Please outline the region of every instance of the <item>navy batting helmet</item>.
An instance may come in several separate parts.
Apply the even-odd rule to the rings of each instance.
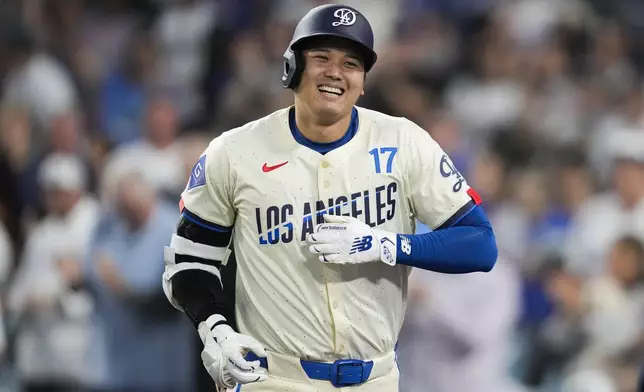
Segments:
[[[300,49],[306,41],[316,37],[339,37],[353,42],[363,53],[365,72],[369,71],[376,61],[377,55],[373,49],[374,41],[373,31],[366,17],[351,7],[342,5],[330,4],[316,7],[309,11],[298,24],[288,48],[284,54],[284,67],[282,79],[283,88],[296,88],[299,83],[304,66],[304,61]]]

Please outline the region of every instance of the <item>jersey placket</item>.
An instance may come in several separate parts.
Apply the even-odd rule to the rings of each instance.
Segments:
[[[338,283],[342,280],[338,270],[341,266],[330,264],[324,266],[324,274],[329,314],[331,321],[331,336],[333,343],[333,353],[340,356],[346,350],[345,345],[349,325],[346,317],[343,311],[342,292]],[[328,200],[336,196],[333,191],[336,187],[333,182],[335,175],[335,171],[334,166],[327,159],[323,159],[318,166],[318,200]],[[327,213],[333,213],[327,205]]]

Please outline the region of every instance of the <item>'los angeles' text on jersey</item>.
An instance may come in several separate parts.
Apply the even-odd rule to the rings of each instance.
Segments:
[[[395,218],[398,186],[395,181],[388,184],[327,199],[305,202],[300,207],[292,204],[274,205],[267,207],[256,207],[255,212],[259,245],[274,245],[280,243],[288,243],[297,238],[301,241],[305,241],[307,235],[312,233],[316,224],[323,223],[323,214],[351,216],[360,219],[370,226],[375,227],[383,224]]]

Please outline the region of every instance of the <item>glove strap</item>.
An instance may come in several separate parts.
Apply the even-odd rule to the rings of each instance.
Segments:
[[[198,327],[198,332],[201,339],[204,344],[207,337],[211,332],[214,328],[220,325],[227,325],[227,319],[221,315],[217,314],[212,314],[214,315],[209,316],[206,320],[200,323]]]
[[[396,264],[397,252],[397,234],[389,232],[378,230],[374,230],[374,232],[378,238],[380,243],[380,257],[381,261],[388,265],[393,266]]]

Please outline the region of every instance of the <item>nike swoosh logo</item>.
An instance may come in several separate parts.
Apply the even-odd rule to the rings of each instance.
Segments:
[[[265,164],[262,166],[262,171],[266,173],[267,173],[274,170],[279,168],[287,164],[289,162],[287,161],[276,165],[270,166],[267,165],[267,163],[263,163]]]

